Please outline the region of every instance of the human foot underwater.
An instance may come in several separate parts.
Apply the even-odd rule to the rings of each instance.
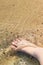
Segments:
[[[32,43],[22,38],[18,38],[12,42],[11,49],[13,49],[15,51],[22,51],[26,53],[31,55],[39,60],[40,64],[41,65],[43,65],[43,48],[39,47]]]

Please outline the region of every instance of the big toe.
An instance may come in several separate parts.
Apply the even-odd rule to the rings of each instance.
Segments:
[[[17,46],[20,41],[21,40],[17,39],[13,41],[12,44],[12,45]]]

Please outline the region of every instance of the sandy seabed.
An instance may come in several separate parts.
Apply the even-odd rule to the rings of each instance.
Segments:
[[[38,64],[36,60],[34,61],[33,60],[35,59],[31,58],[30,59],[32,60],[29,60],[29,56],[28,59],[24,60],[25,57],[26,59],[27,55],[26,58],[24,54],[24,59],[23,56],[19,56],[21,57],[18,56],[15,56],[15,54],[12,58],[12,56],[8,56],[8,58],[6,57],[5,50],[6,48],[6,52],[8,48],[9,50],[9,45],[10,45],[13,39],[16,39],[14,38],[21,36],[19,37],[23,37],[29,40],[38,46],[39,46],[43,47],[43,0],[32,0],[34,1],[30,0],[0,0],[0,65],[17,65],[17,64],[20,65],[20,62],[22,62],[21,65],[30,65],[28,64],[32,65],[32,63],[35,65],[34,62],[36,63],[37,63],[37,65],[38,65]],[[15,60],[16,58],[17,62]],[[22,61],[19,60],[20,58],[21,60]],[[3,57],[3,61],[2,59]],[[17,59],[18,58],[18,61]],[[18,63],[19,61],[19,64]]]

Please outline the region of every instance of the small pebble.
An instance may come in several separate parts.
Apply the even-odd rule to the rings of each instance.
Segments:
[[[3,51],[2,47],[1,50],[2,51]]]
[[[43,23],[43,22],[41,23],[42,25]]]
[[[39,29],[36,30],[39,31]]]

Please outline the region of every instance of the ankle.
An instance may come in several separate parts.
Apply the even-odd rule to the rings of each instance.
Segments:
[[[38,47],[37,49],[36,47],[35,54],[34,53],[35,57],[40,61],[38,62],[42,61],[43,57],[43,48]]]

